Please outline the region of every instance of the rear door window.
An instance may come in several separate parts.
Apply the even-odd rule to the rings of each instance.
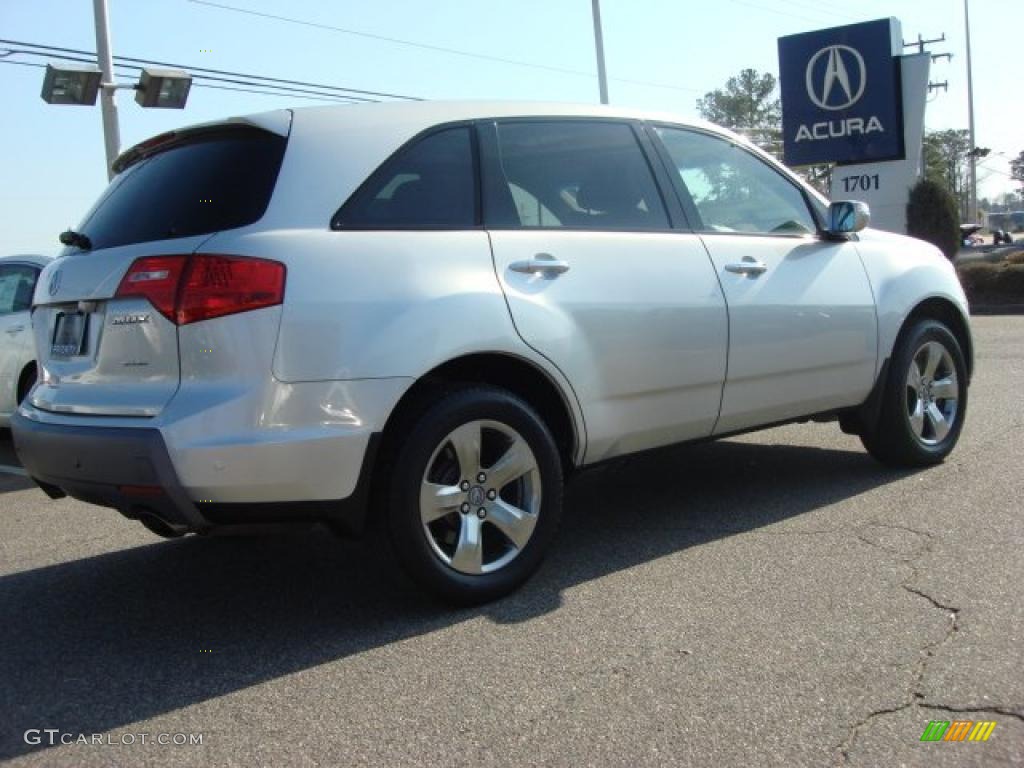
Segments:
[[[473,143],[469,127],[461,126],[441,130],[419,139],[386,161],[356,192],[334,217],[331,224],[333,229],[461,229],[475,227],[477,222]]]
[[[35,268],[25,265],[2,265],[0,269],[0,315],[4,315],[28,310],[31,306],[33,293],[38,272]]]
[[[113,182],[79,228],[89,237],[94,248],[104,248],[165,239],[214,233],[251,224],[263,216],[271,197],[285,149],[287,139],[255,128],[240,126],[189,137],[162,150],[158,149],[121,173]]]
[[[503,180],[488,186],[487,223],[493,228],[577,228],[619,230],[669,229],[670,223],[652,173],[631,126],[625,123],[572,120],[546,121],[511,121],[498,123],[498,143]]]

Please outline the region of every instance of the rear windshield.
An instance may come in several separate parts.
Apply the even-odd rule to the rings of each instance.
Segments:
[[[93,248],[106,248],[142,242],[213,233],[250,224],[260,219],[267,208],[281,163],[287,139],[250,127],[233,127],[226,130],[194,136],[143,159],[117,176],[88,215],[79,230],[90,238]]]

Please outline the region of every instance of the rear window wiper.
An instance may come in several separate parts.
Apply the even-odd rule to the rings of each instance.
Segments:
[[[63,232],[59,235],[59,241],[66,246],[75,246],[83,250],[92,250],[92,245],[91,240],[84,234],[69,229]]]

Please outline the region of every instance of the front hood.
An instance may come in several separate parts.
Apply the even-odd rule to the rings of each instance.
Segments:
[[[911,248],[920,253],[930,251],[937,255],[945,260],[945,258],[939,249],[926,241],[905,235],[869,227],[858,233],[859,241],[874,243],[887,244],[893,247]]]

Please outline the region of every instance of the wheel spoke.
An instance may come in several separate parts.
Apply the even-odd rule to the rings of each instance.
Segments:
[[[945,438],[949,431],[950,427],[949,423],[942,412],[935,403],[930,403],[926,410],[927,417],[933,428],[933,439],[937,442]]]
[[[537,520],[535,516],[498,498],[490,507],[487,519],[504,533],[518,549],[522,549],[529,540]]]
[[[935,398],[943,400],[956,400],[958,397],[958,388],[956,380],[952,375],[936,381],[932,385],[932,393]]]
[[[481,532],[481,521],[472,514],[462,516],[459,537],[456,547],[451,559],[451,565],[462,572],[478,574],[482,572],[482,560],[483,554]]]
[[[909,417],[909,421],[914,434],[919,438],[923,436],[924,426],[924,409],[922,399],[916,398],[914,408]]]
[[[461,478],[472,480],[480,466],[481,431],[479,422],[471,422],[461,426],[451,433],[449,439],[457,457]]]
[[[424,523],[430,523],[456,510],[465,497],[465,493],[457,486],[447,486],[424,481],[421,486],[420,503],[421,516]]]
[[[931,342],[926,345],[927,358],[922,375],[929,380],[933,380],[937,369],[943,357],[943,350],[941,346],[935,342]]]
[[[907,382],[908,387],[916,391],[919,391],[922,383],[921,379],[922,377],[920,368],[916,359],[911,361],[910,369],[908,373]]]
[[[517,438],[500,458],[486,471],[488,475],[488,485],[499,490],[509,483],[536,468],[536,463],[531,451],[523,439]]]

